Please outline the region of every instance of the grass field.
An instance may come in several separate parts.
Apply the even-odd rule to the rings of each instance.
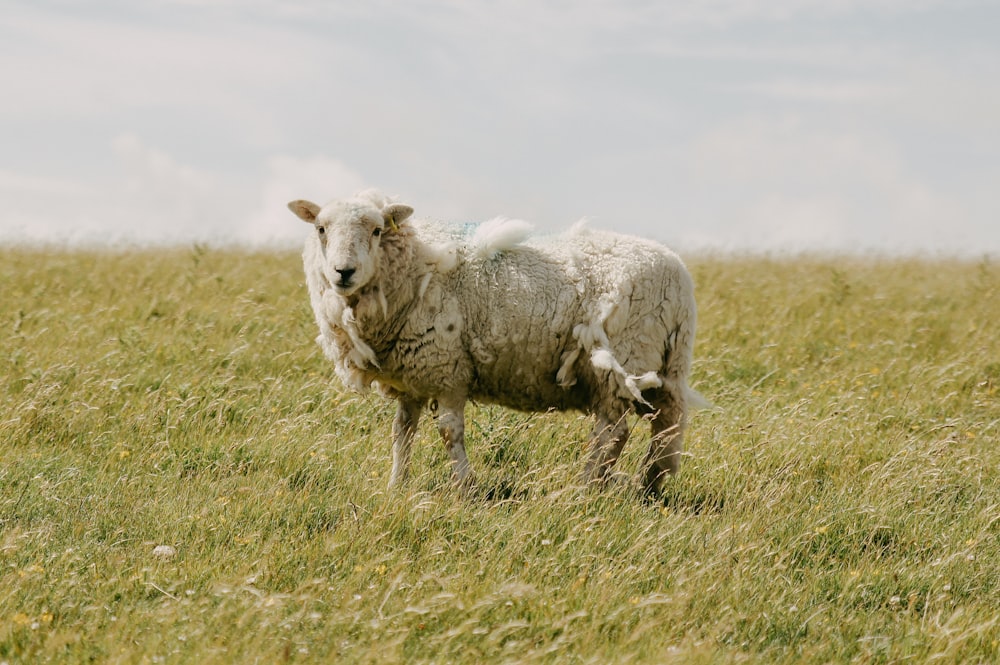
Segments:
[[[701,310],[693,385],[720,407],[693,415],[682,474],[667,483],[663,503],[646,503],[626,488],[584,492],[575,483],[590,422],[575,414],[526,415],[488,406],[468,409],[469,455],[489,498],[464,498],[449,486],[446,456],[430,421],[423,423],[410,481],[401,491],[387,492],[391,405],[377,397],[343,393],[319,352],[297,255],[193,249],[107,253],[0,250],[0,663],[251,663],[255,662],[658,663],[1000,662],[1000,267],[992,263],[848,258],[691,258]],[[649,434],[638,426],[620,468],[634,475]]]

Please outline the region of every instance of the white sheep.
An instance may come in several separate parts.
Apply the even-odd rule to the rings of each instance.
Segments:
[[[641,482],[648,492],[657,492],[665,474],[678,471],[688,404],[703,401],[688,385],[696,320],[692,279],[678,255],[657,243],[629,236],[591,230],[578,225],[565,234],[529,238],[531,226],[522,221],[498,219],[478,225],[474,232],[411,218],[413,210],[370,189],[351,199],[320,206],[300,199],[287,204],[294,214],[315,227],[306,240],[303,259],[310,300],[320,331],[318,341],[346,386],[362,391],[372,387],[399,401],[393,426],[391,487],[407,476],[412,441],[423,407],[431,405],[457,481],[467,487],[473,480],[464,445],[464,408],[468,399],[528,411],[576,409],[596,416],[596,424],[584,476],[586,482],[605,482],[629,435],[625,414],[631,411],[650,417],[653,432]]]

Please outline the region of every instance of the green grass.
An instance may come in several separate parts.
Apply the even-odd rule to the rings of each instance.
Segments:
[[[399,492],[386,491],[392,405],[377,397],[343,393],[318,350],[297,254],[191,250],[113,253],[0,250],[0,662],[229,663],[234,662],[787,663],[999,662],[1000,651],[1000,268],[987,262],[813,258],[691,258],[701,311],[693,384],[721,408],[693,415],[683,473],[667,484],[663,503],[649,504],[626,488],[582,492],[575,484],[589,422],[576,414],[527,415],[490,407],[469,407],[469,455],[489,498],[465,499],[449,486],[445,454],[429,421],[422,424],[410,482]],[[649,435],[638,426],[620,468],[634,475]],[[172,558],[154,556],[158,544],[176,548]]]

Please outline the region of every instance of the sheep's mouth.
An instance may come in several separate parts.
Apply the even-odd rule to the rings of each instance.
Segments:
[[[357,292],[362,286],[355,279],[351,278],[352,279],[339,279],[332,282],[332,286],[337,294],[345,298]]]

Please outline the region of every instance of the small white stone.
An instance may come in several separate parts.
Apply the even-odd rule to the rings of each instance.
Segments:
[[[176,550],[174,547],[167,545],[158,545],[153,549],[152,556],[162,559],[172,559],[176,554]]]

